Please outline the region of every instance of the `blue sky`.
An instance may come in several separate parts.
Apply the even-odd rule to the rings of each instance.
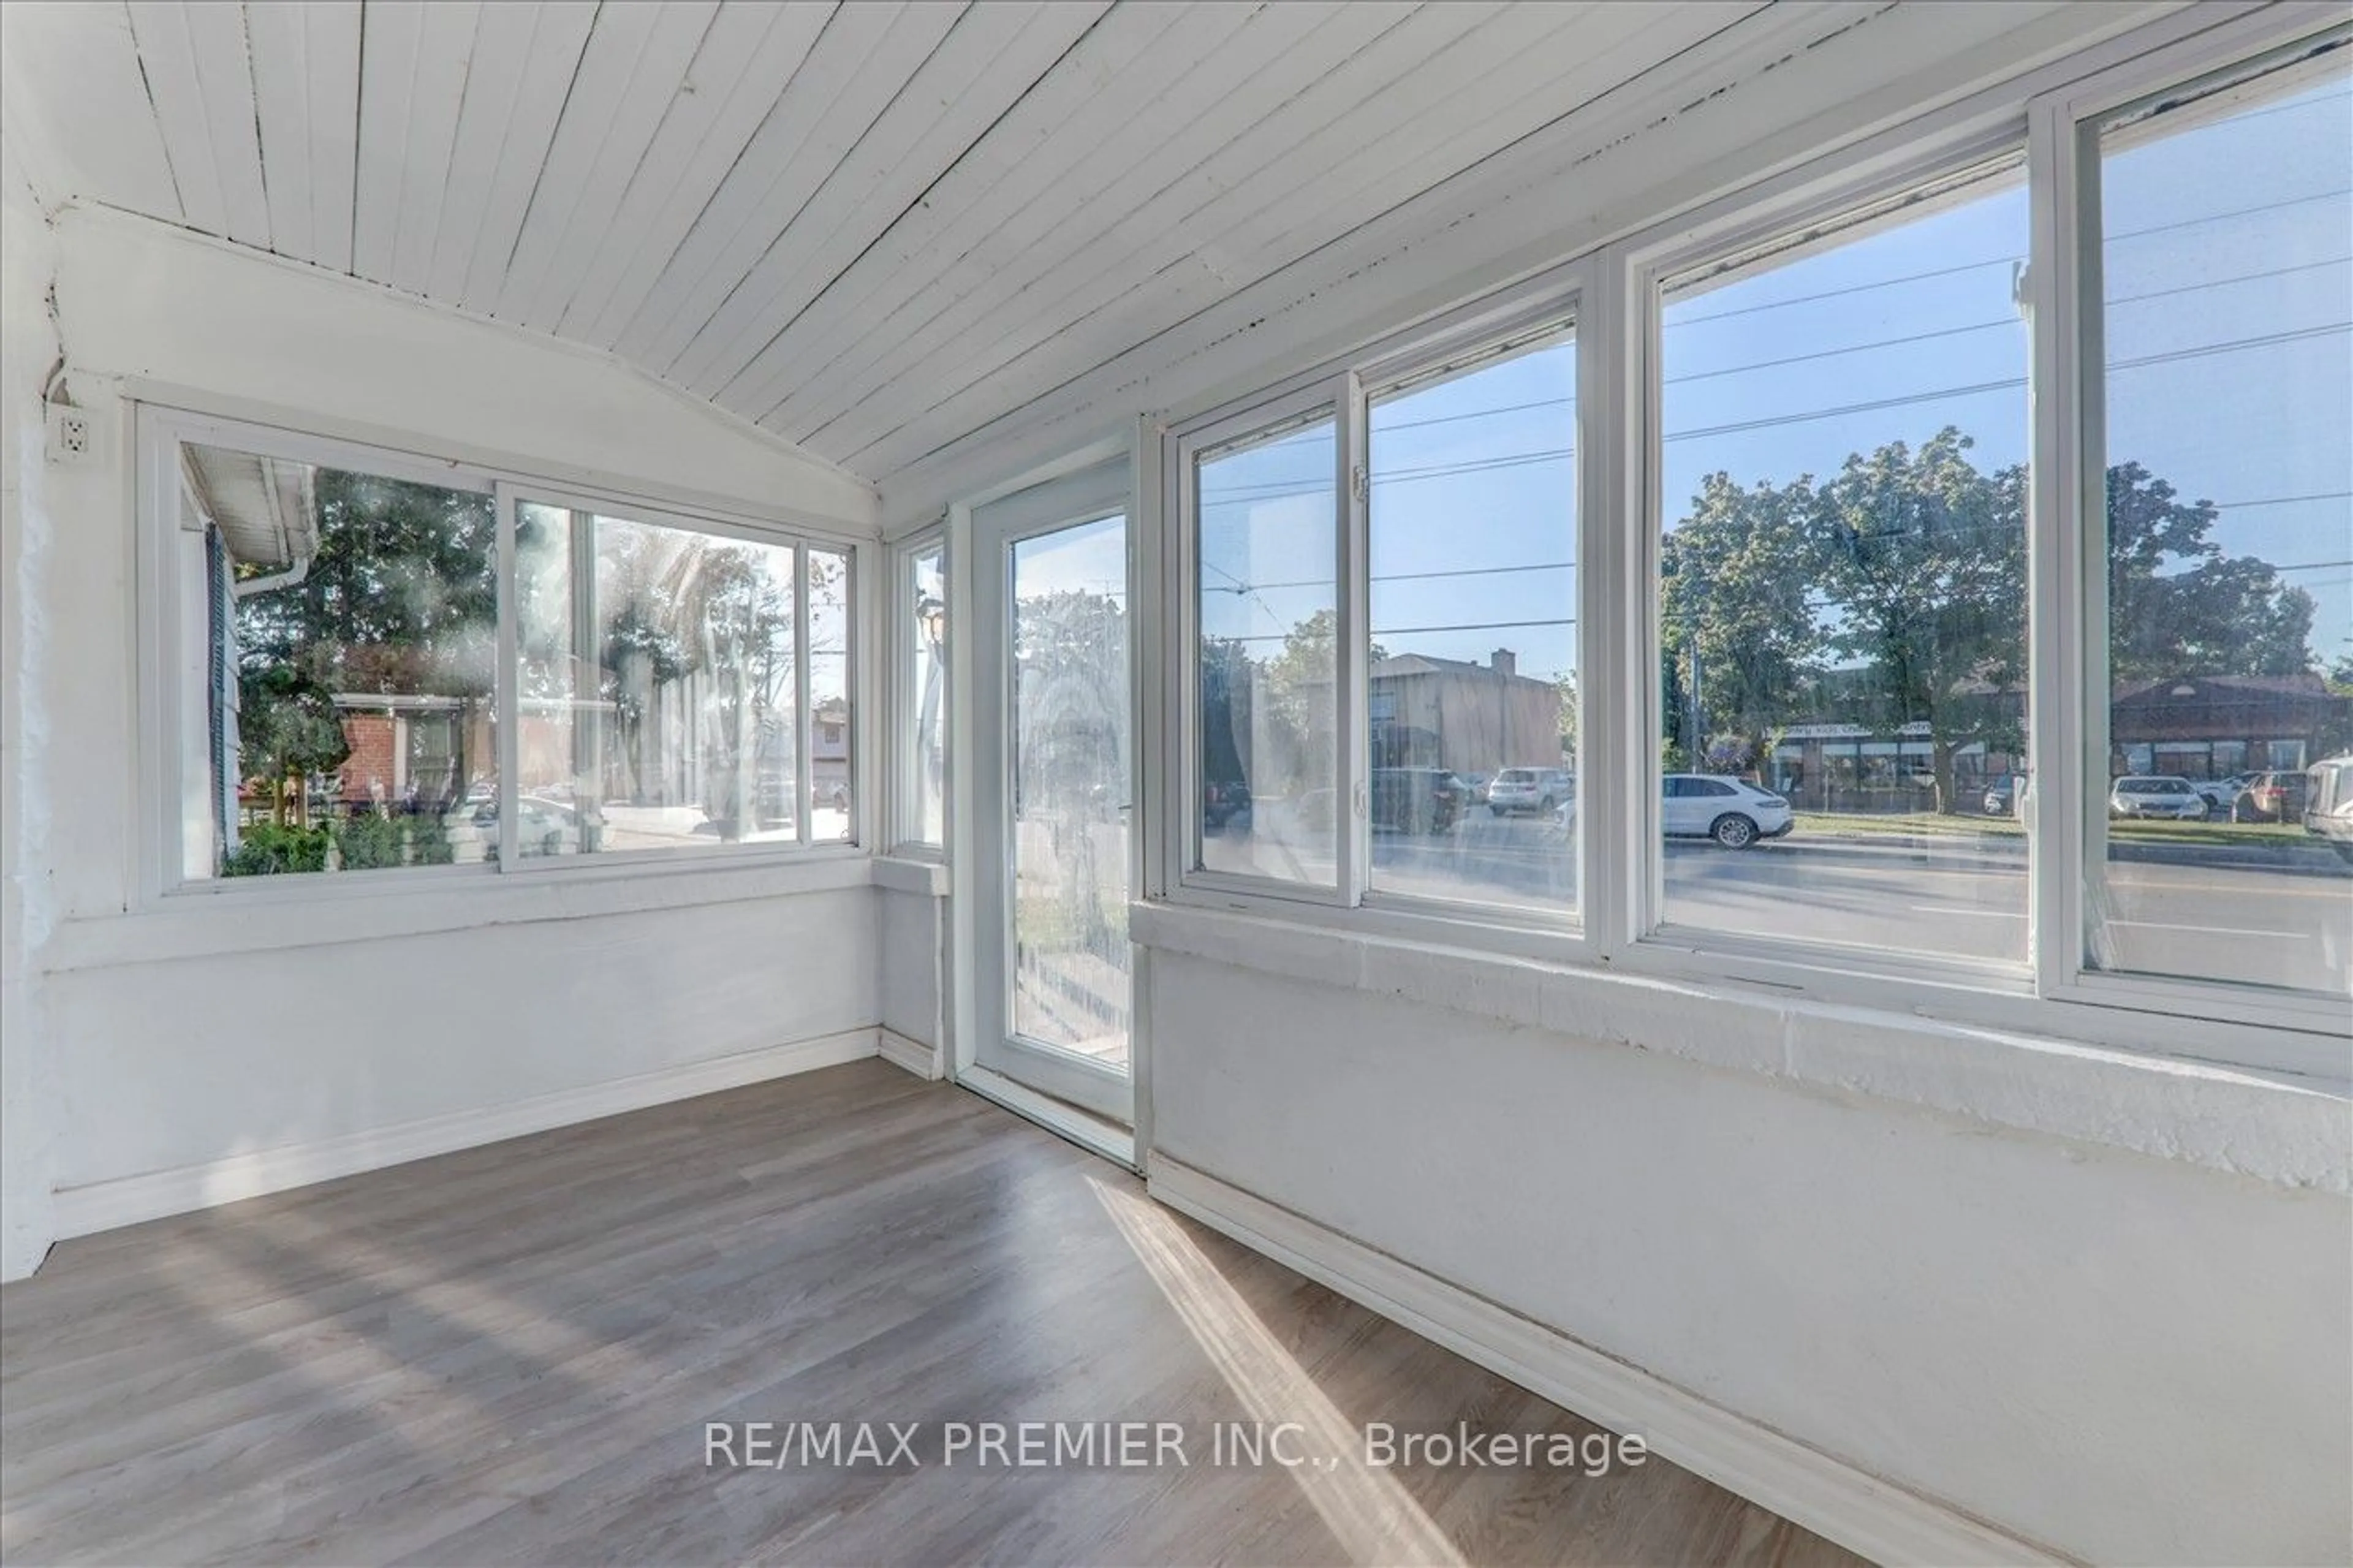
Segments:
[[[2353,471],[2346,433],[2353,427],[2353,104],[2341,76],[2242,113],[2113,151],[2104,161],[2110,460],[2137,459],[2190,498],[2226,503],[2211,536],[2228,553],[2263,555],[2319,600],[2312,643],[2323,664],[2353,649]],[[2026,457],[2028,341],[2012,283],[2028,247],[2023,176],[2014,172],[1959,203],[1729,282],[1674,293],[1665,308],[1663,497],[1677,516],[1705,474],[1722,468],[1745,483],[1833,473],[1848,455],[1899,439],[1916,445],[1948,423],[1975,437],[1974,459],[1989,469]],[[1479,661],[1507,646],[1525,672],[1549,676],[1567,668],[1574,606],[1573,348],[1564,343],[1377,404],[1372,420],[1374,632],[1386,647]],[[1331,431],[1327,423],[1203,465],[1204,630],[1271,649],[1290,625],[1331,604]],[[1807,418],[1875,401],[1891,406]]]

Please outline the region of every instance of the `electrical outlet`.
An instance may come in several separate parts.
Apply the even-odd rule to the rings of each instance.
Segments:
[[[90,416],[86,410],[66,405],[51,405],[47,412],[47,455],[50,463],[65,465],[79,464],[90,460],[93,451],[94,438]]]

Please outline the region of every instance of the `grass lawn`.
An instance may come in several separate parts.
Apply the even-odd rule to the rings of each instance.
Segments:
[[[1922,813],[1891,814],[1851,814],[1800,812],[1797,814],[1798,833],[1825,837],[1939,837],[1989,838],[2024,838],[2025,825],[2011,817]],[[2297,823],[2271,824],[2131,820],[2110,822],[2109,832],[2116,842],[2170,843],[2211,846],[2236,844],[2292,844],[2307,842],[2310,837]]]

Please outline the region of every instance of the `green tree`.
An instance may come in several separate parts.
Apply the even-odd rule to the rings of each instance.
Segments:
[[[1708,755],[1710,737],[1736,733],[1752,752],[1769,753],[1773,733],[1792,721],[1823,644],[1823,634],[1809,600],[1809,528],[1816,504],[1810,477],[1781,487],[1763,482],[1746,489],[1720,471],[1706,477],[1688,515],[1662,539],[1661,603],[1665,723],[1675,761],[1689,767]]]
[[[270,789],[273,824],[285,825],[290,794],[306,816],[309,777],[338,769],[351,752],[331,692],[295,663],[246,668],[239,673],[239,765],[246,778],[263,780]]]
[[[2007,695],[2023,685],[2026,654],[2024,472],[2014,467],[1986,475],[1967,461],[1970,440],[1948,426],[1914,452],[1900,441],[1853,458],[1814,496],[1810,574],[1829,595],[1829,650],[1867,670],[1877,721],[1884,728],[1924,722],[1928,728],[1938,810],[1956,808],[1955,765],[1958,752],[1972,742],[2014,752],[2021,740]]]
[[[2306,672],[2316,662],[2308,646],[2315,606],[2308,592],[2282,583],[2274,567],[2254,556],[2227,556],[2209,536],[2220,512],[2212,501],[2182,502],[2173,486],[2133,461],[2111,467],[2106,479],[2112,672],[2118,681],[2159,679],[2191,674],[2285,676]]]

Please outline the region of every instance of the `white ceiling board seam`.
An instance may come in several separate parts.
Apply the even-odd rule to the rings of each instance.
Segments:
[[[742,123],[746,109],[772,91],[775,74],[766,68],[772,49],[789,46],[796,30],[809,25],[810,5],[784,5],[764,10],[723,5],[715,16],[672,104],[626,189],[613,222],[552,330],[601,342],[596,326],[624,284],[638,273],[651,234],[685,232],[676,215],[689,204],[700,208],[715,191],[719,179],[707,173],[709,155],[731,143],[738,156],[757,121]]]
[[[429,279],[459,128],[477,52],[482,7],[476,0],[438,0],[425,11],[412,79],[398,208],[394,223],[391,267],[382,280],[411,292],[422,292]]]
[[[776,326],[747,352],[738,351],[717,398],[741,409],[740,402],[723,395],[760,353],[836,279],[933,193],[954,168],[1063,59],[1108,9],[1108,5],[1062,2],[1038,5],[976,73],[981,81],[1010,71],[1019,85],[1010,95],[973,90],[949,95],[942,109],[887,172],[872,184],[871,196],[852,202],[822,238],[807,247],[762,298],[753,314],[752,331],[772,321]],[[890,216],[877,226],[860,218],[879,199]],[[965,13],[998,16],[1009,14],[1000,4]],[[852,177],[848,161],[836,179]],[[975,127],[970,120],[987,113],[987,123]],[[1072,33],[1073,19],[1084,16],[1085,21]],[[922,72],[909,87],[916,91]]]
[[[357,277],[389,282],[405,172],[401,164],[410,121],[409,107],[424,18],[422,6],[375,6],[363,10],[363,63],[358,117],[358,150],[354,184],[354,229],[351,269]]]
[[[1302,82],[1281,102],[1220,142],[1216,149],[1124,206],[1117,217],[1099,227],[1100,241],[1080,247],[1041,272],[1010,266],[951,305],[916,335],[881,348],[835,392],[839,411],[806,438],[815,449],[855,450],[880,434],[873,395],[918,363],[929,368],[967,333],[994,331],[1008,311],[1027,307],[1026,322],[1125,267],[1158,271],[1182,261],[1183,256],[1155,260],[1154,248],[1184,233],[1198,213],[1282,164],[1301,118],[1335,105],[1330,116],[1308,121],[1318,130],[1329,130],[1356,113],[1375,111],[1398,86],[1506,13],[1504,5],[1425,5],[1370,41],[1334,68]]]
[[[226,235],[226,212],[211,140],[206,122],[185,12],[171,5],[134,4],[129,10],[135,46],[149,89],[151,105],[167,150],[185,222],[203,232]]]
[[[516,86],[530,50],[538,18],[523,5],[492,4],[482,5],[477,22],[474,50],[454,125],[431,258],[420,292],[438,299],[458,300],[463,296],[469,269],[498,176],[505,144],[519,108]]]
[[[658,47],[670,8],[656,5],[601,5],[557,120],[501,279],[486,309],[501,319],[521,321],[525,296],[547,275],[570,232],[587,185],[596,179],[603,155],[624,121],[629,90],[641,67]]]
[[[349,269],[356,192],[357,126],[363,23],[360,0],[317,0],[301,7],[302,100],[307,139],[307,190],[311,237],[307,258],[342,272]]]
[[[722,13],[714,0],[666,5],[659,14],[663,21],[650,31],[617,95],[596,152],[576,179],[571,205],[539,270],[539,278],[510,279],[519,289],[513,304],[501,312],[536,327],[551,328],[588,268],[596,247],[613,233],[613,220],[642,172],[666,122],[688,93],[691,72]]]
[[[544,134],[521,120],[526,96],[520,90],[501,145],[483,221],[468,269],[463,305],[489,316],[508,276],[591,47],[602,6],[550,6],[539,8],[526,58],[525,85],[549,86],[554,74],[547,61],[563,65],[563,92],[541,94],[554,102],[543,109]],[[572,49],[543,48],[540,39],[551,24],[576,24],[577,46]],[[527,169],[530,187],[502,211],[500,200],[501,175],[521,183]],[[527,138],[519,155],[516,138],[519,132]],[[512,229],[505,229],[505,214],[512,215]],[[512,161],[520,155],[529,163]]]
[[[839,77],[824,103],[810,100],[804,115],[815,119],[786,155],[754,209],[760,221],[738,227],[692,294],[671,316],[672,325],[685,330],[666,331],[647,362],[683,385],[691,382],[708,351],[709,325],[742,287],[756,260],[796,224],[824,184],[952,27],[962,7],[913,5],[890,12],[883,35],[847,68],[826,68]],[[858,20],[887,14],[865,6],[849,6],[844,14]],[[834,42],[830,30],[820,49]]]
[[[309,257],[313,248],[311,195],[306,12],[301,7],[264,5],[257,13],[249,6],[242,7],[255,105],[256,132],[273,251]]]
[[[799,205],[790,184],[817,124],[849,85],[860,61],[883,46],[902,5],[845,5],[835,9],[745,151],[667,265],[658,286],[623,330],[616,346],[626,356],[660,371],[667,369],[741,273],[735,269],[742,247],[761,245],[761,234],[775,232]]]
[[[768,239],[666,373],[698,395],[710,396],[714,369],[731,351],[733,328],[754,307],[751,289],[765,264],[802,230],[804,224],[821,221],[821,207],[881,136],[935,63],[946,58],[974,16],[976,8],[965,7],[930,43],[922,57],[892,88],[883,101],[806,194],[797,210]],[[1002,14],[992,5],[985,14],[991,18]]]
[[[922,336],[965,298],[1003,282],[1021,256],[1080,211],[1095,185],[1079,173],[1116,163],[1132,137],[1149,132],[1152,154],[1162,159],[1190,156],[1189,148],[1201,147],[1200,158],[1181,167],[1178,176],[1228,147],[1235,137],[1208,122],[1191,97],[1204,83],[1225,96],[1210,101],[1252,102],[1251,95],[1282,95],[1249,122],[1255,125],[1296,96],[1295,83],[1312,81],[1351,60],[1409,19],[1419,8],[1364,6],[1343,9],[1285,47],[1273,49],[1236,85],[1226,79],[1226,65],[1215,51],[1160,84],[1143,110],[1128,116],[1060,179],[1029,192],[1018,209],[980,227],[953,262],[918,278],[913,293],[892,300],[887,310],[863,312],[912,321],[899,341]],[[811,364],[804,383],[763,416],[771,428],[815,430],[848,405],[878,333],[847,334],[833,357]],[[1139,168],[1113,171],[1113,177],[1138,186],[1154,176],[1147,162]],[[1280,28],[1305,11],[1285,7],[1260,15]],[[1165,132],[1159,121],[1172,110],[1179,116],[1174,132]],[[1039,241],[1009,239],[1008,235],[1035,233]]]
[[[1119,5],[1089,31],[1060,65],[1030,91],[926,194],[925,201],[902,217],[761,352],[772,362],[762,381],[741,395],[738,405],[748,411],[773,397],[775,408],[807,387],[810,367],[827,365],[849,344],[855,321],[895,308],[893,295],[921,285],[906,282],[917,260],[955,245],[970,223],[985,223],[1013,182],[1050,183],[1060,170],[1060,156],[1075,164],[1083,153],[1055,145],[1054,133],[1064,122],[1075,122],[1134,72],[1180,75],[1195,62],[1156,48],[1179,24],[1166,10]],[[1179,47],[1194,48],[1229,12],[1219,10],[1208,24],[1189,28]],[[1310,9],[1303,0],[1291,11]]]

